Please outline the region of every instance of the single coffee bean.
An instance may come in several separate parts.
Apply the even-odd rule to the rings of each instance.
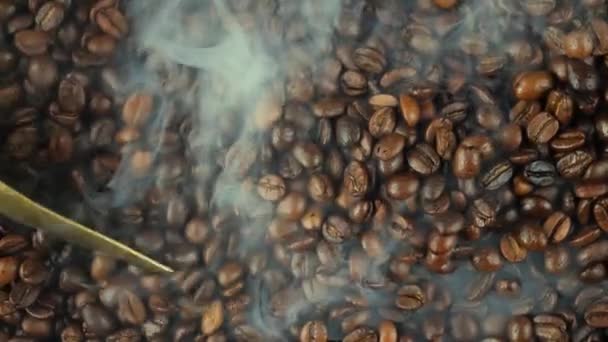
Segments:
[[[120,39],[124,36],[129,33],[129,27],[128,22],[124,15],[115,7],[107,7],[97,11],[94,18],[96,23],[102,31],[112,36],[117,39]]]
[[[368,89],[367,79],[364,74],[356,71],[348,70],[342,75],[341,80],[341,85],[343,90],[346,95],[351,96],[357,96],[362,95],[366,93]]]
[[[593,157],[587,152],[583,150],[578,150],[569,153],[565,155],[557,161],[556,166],[559,173],[562,177],[567,178],[576,178],[582,176],[585,171],[589,165],[593,162]]]
[[[47,51],[48,47],[51,43],[51,38],[49,34],[43,31],[31,30],[23,30],[15,34],[15,38],[14,43],[18,50],[27,56],[31,56],[42,55]]]
[[[469,146],[465,146],[461,144],[456,150],[453,158],[452,165],[452,171],[455,176],[459,178],[468,179],[475,177],[480,171],[481,167],[481,155],[480,151],[476,148]]]
[[[571,87],[575,90],[581,92],[591,92],[595,91],[599,88],[600,80],[599,75],[597,71],[593,66],[589,65],[584,62],[580,60],[570,60],[568,63],[568,80]]]
[[[567,56],[573,58],[583,59],[590,56],[593,51],[594,47],[594,38],[591,32],[582,28],[577,30],[573,30],[564,37],[564,51]]]
[[[269,201],[277,201],[284,197],[286,193],[286,186],[285,182],[281,177],[277,175],[270,175],[265,175],[258,181],[257,190],[259,196],[263,199]]]
[[[308,187],[308,193],[310,197],[314,200],[318,202],[323,202],[331,200],[335,196],[335,192],[333,187],[332,182],[329,176],[322,174],[314,174],[309,178]]]
[[[569,216],[562,212],[558,211],[550,215],[545,221],[543,225],[543,229],[546,235],[551,243],[559,243],[563,241],[567,238],[571,231],[572,227],[572,222]]]
[[[4,257],[0,257],[0,286],[4,286],[12,282],[16,279],[17,273],[19,266],[19,261],[16,257],[12,256],[6,256]]]
[[[75,77],[67,77],[62,80],[59,85],[58,94],[58,100],[59,104],[63,110],[74,113],[78,113],[84,109],[86,103],[86,99],[85,90],[83,84]]]
[[[350,225],[347,220],[339,216],[333,215],[328,217],[322,227],[322,232],[323,236],[327,241],[331,243],[338,244],[342,243],[346,240],[350,239],[352,233],[352,229]]]
[[[499,188],[510,181],[513,175],[513,169],[511,163],[504,161],[497,164],[491,168],[482,176],[481,181],[482,186],[488,190],[495,190]]]
[[[550,114],[546,112],[540,112],[533,117],[528,123],[527,128],[527,135],[530,140],[535,143],[541,144],[549,142],[557,133],[559,129],[559,123],[555,117]]]
[[[572,97],[562,91],[558,90],[553,90],[548,94],[545,110],[550,113],[554,115],[562,126],[566,126],[571,120],[573,115],[574,107],[574,103]]]
[[[404,173],[391,176],[387,181],[386,186],[386,191],[390,198],[397,200],[402,200],[406,199],[410,197],[416,193],[419,187],[419,181],[417,177],[412,173]]]
[[[127,290],[123,290],[119,296],[118,301],[118,308],[117,315],[120,320],[128,324],[137,325],[143,324],[146,318],[146,310],[145,306],[139,297],[132,292]]]
[[[13,285],[10,292],[9,297],[10,302],[18,308],[24,308],[28,307],[34,303],[37,299],[42,291],[42,287],[37,285],[30,285],[24,282],[18,282]]]
[[[86,330],[100,336],[104,336],[112,332],[116,325],[115,321],[112,315],[107,311],[101,307],[97,305],[93,304],[87,304],[82,310],[83,323],[86,324]]]
[[[379,159],[384,161],[394,158],[398,154],[402,152],[405,146],[405,137],[400,134],[396,133],[392,133],[381,138],[374,148],[374,156]]]
[[[530,319],[526,316],[521,315],[519,316],[513,316],[509,321],[507,325],[507,336],[510,341],[526,341],[534,339],[534,328],[532,323]]]
[[[321,165],[323,157],[322,152],[317,144],[311,143],[296,143],[292,150],[292,155],[304,168],[309,169],[317,169]]]
[[[428,175],[434,173],[439,169],[441,162],[440,158],[431,146],[425,143],[420,143],[415,146],[408,152],[407,157],[408,163],[411,168],[415,171],[419,173],[424,175]]]
[[[214,300],[203,308],[203,312],[201,320],[201,330],[203,334],[207,336],[211,335],[217,331],[223,323],[224,319],[224,312],[222,302],[219,300]]]
[[[26,248],[29,244],[28,240],[22,235],[14,234],[10,234],[10,233],[0,238],[0,255],[8,255],[20,252],[21,251]]]
[[[515,263],[520,262],[526,259],[527,255],[527,251],[520,243],[514,235],[510,234],[506,234],[501,237],[500,243],[500,247],[501,253],[504,258],[510,262]]]
[[[387,62],[383,54],[379,51],[371,47],[360,47],[354,51],[353,60],[357,67],[363,70],[372,74],[380,74],[386,66]]]
[[[605,260],[608,256],[608,251],[605,249],[608,245],[608,241],[604,240],[599,240],[587,245],[583,248],[579,250],[577,256],[577,260],[580,265],[584,267],[596,262]]]
[[[526,249],[530,251],[540,251],[545,249],[547,244],[547,237],[541,228],[531,224],[524,224],[518,229],[516,237],[518,242]]]
[[[402,94],[399,98],[399,102],[402,115],[406,123],[411,127],[415,127],[419,121],[421,116],[421,109],[416,99],[411,96],[406,94]]]
[[[604,231],[608,231],[608,198],[602,198],[595,203],[593,207],[593,215],[598,226]]]
[[[134,127],[140,127],[146,124],[150,116],[153,109],[153,99],[151,95],[143,93],[134,93],[125,101],[122,112],[122,117],[124,122],[128,125]]]
[[[584,146],[586,138],[584,132],[577,130],[573,130],[571,131],[566,131],[557,135],[550,143],[550,147],[557,152],[570,152]]]
[[[513,84],[513,91],[516,97],[520,100],[536,100],[540,98],[549,90],[553,88],[554,82],[550,73],[546,71],[524,71],[515,77]]]
[[[374,112],[374,113],[371,117],[368,124],[368,129],[371,135],[376,138],[380,138],[393,132],[396,126],[396,117],[395,113],[394,108],[390,107],[383,107]]]
[[[58,69],[57,65],[50,57],[46,56],[38,56],[31,58],[28,67],[28,78],[35,87],[42,89],[47,89],[53,86],[58,80]]]
[[[554,183],[556,175],[556,171],[554,166],[548,162],[538,160],[540,161],[534,161],[526,166],[524,172],[524,177],[530,182],[535,185],[540,186],[548,186]]]
[[[299,337],[301,342],[328,342],[328,333],[327,328],[322,321],[310,321],[302,326]]]
[[[370,176],[367,167],[362,163],[357,161],[353,161],[348,164],[344,171],[343,185],[348,194],[355,198],[360,198],[364,196],[368,191],[371,185]]]
[[[600,300],[593,303],[585,310],[584,317],[586,323],[590,326],[596,328],[604,328],[608,327],[608,302]]]
[[[417,285],[403,285],[397,292],[397,297],[395,301],[395,305],[400,309],[405,310],[417,310],[421,308],[425,303],[425,297],[423,292],[421,288]]]
[[[566,270],[570,262],[570,258],[568,250],[562,246],[556,246],[550,248],[545,252],[544,257],[544,263],[545,269],[548,273],[557,274],[562,272]]]
[[[109,57],[113,55],[116,49],[117,41],[111,36],[107,34],[99,34],[90,37],[87,41],[86,46],[88,51],[93,54],[98,56],[105,57]]]
[[[64,18],[65,13],[65,9],[64,5],[58,1],[50,1],[45,3],[41,6],[36,14],[35,21],[39,28],[44,31],[51,31],[59,27]]]

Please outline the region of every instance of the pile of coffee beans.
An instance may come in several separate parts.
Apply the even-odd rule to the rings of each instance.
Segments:
[[[18,174],[32,197],[175,268],[172,275],[150,274],[111,258],[58,242],[39,230],[30,233],[13,223],[4,223],[0,232],[0,341],[382,341],[601,341],[608,338],[608,199],[608,2],[603,0],[343,0],[330,36],[320,44],[312,39],[319,30],[289,0],[225,1],[236,23],[266,43],[280,70],[272,95],[242,108],[212,114],[215,120],[200,122],[201,114],[209,110],[196,96],[217,87],[203,71],[176,63],[158,51],[139,49],[135,0],[0,0],[0,130],[5,174]],[[222,19],[212,1],[200,1],[174,20],[191,41],[208,42]],[[219,100],[231,101],[230,86]],[[313,8],[323,1],[306,0]],[[218,136],[209,143],[204,136]]]

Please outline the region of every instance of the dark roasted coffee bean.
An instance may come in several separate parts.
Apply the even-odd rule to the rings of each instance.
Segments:
[[[593,209],[593,215],[598,226],[604,231],[608,231],[608,198],[604,198],[600,199],[594,204]]]
[[[385,136],[378,141],[374,148],[374,156],[381,160],[388,160],[393,158],[399,153],[401,153],[405,146],[405,137],[397,133],[392,133]]]
[[[419,181],[415,175],[411,173],[404,173],[402,174],[397,174],[392,176],[387,180],[386,187],[386,191],[390,198],[397,200],[402,200],[406,199],[415,194],[419,187]]]
[[[504,161],[497,164],[491,168],[483,175],[481,179],[481,183],[486,189],[491,190],[495,190],[499,188],[510,181],[513,175],[513,169],[511,165],[508,161]]]
[[[518,229],[516,237],[517,241],[526,249],[532,251],[536,251],[545,250],[547,243],[547,237],[543,231],[542,228],[531,224],[524,224]]]
[[[394,108],[390,107],[383,107],[374,112],[374,113],[371,117],[368,124],[368,129],[371,135],[376,138],[380,138],[393,132],[396,126],[396,117],[395,113]]]
[[[570,60],[568,63],[568,80],[570,85],[574,90],[584,92],[590,92],[595,91],[598,89],[600,81],[599,76],[597,72],[594,67],[587,64],[582,61],[578,60]]]
[[[552,214],[545,220],[543,225],[543,229],[546,235],[551,243],[559,243],[563,241],[567,238],[570,233],[572,229],[572,223],[571,218],[564,213],[559,211]]]
[[[19,265],[19,261],[16,257],[10,256],[0,257],[0,286],[4,286],[8,284],[13,282],[16,278]]]
[[[549,142],[557,133],[559,129],[559,123],[555,117],[550,114],[546,112],[540,112],[530,119],[527,126],[527,135],[530,140],[535,143],[541,144]]]
[[[33,56],[40,55],[44,54],[47,50],[51,42],[51,37],[46,32],[33,30],[23,30],[15,34],[15,45],[19,51],[28,56]]]
[[[565,178],[574,178],[582,176],[585,171],[589,165],[593,162],[593,157],[587,152],[582,150],[578,150],[569,153],[565,155],[557,161],[556,167],[560,175]]]
[[[356,161],[352,161],[344,170],[344,177],[343,184],[346,191],[352,196],[356,198],[362,197],[367,193],[369,189],[371,184],[370,176],[368,170],[364,164],[360,162]]]
[[[548,162],[544,161],[535,161],[525,166],[524,174],[525,178],[533,184],[539,186],[548,186],[554,183],[556,175],[556,171],[554,166]]]
[[[424,175],[428,175],[434,173],[439,169],[441,161],[438,155],[430,145],[422,143],[415,146],[408,152],[407,157],[408,163],[411,168],[415,171],[419,173]]]
[[[608,327],[608,318],[607,314],[608,310],[608,303],[602,300],[598,300],[587,307],[587,309],[584,314],[585,321],[589,326],[597,328],[603,328]]]

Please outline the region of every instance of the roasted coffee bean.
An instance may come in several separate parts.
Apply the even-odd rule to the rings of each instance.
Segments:
[[[543,228],[545,234],[548,238],[550,243],[559,243],[563,241],[567,238],[570,233],[572,229],[572,223],[571,218],[564,213],[559,211],[552,214],[544,221]]]
[[[608,198],[602,198],[595,203],[593,207],[593,215],[598,226],[604,231],[608,231]]]
[[[556,167],[561,176],[565,178],[574,178],[582,176],[585,171],[589,165],[593,162],[593,157],[587,152],[582,150],[578,150],[569,153],[565,155],[557,161]]]
[[[347,220],[339,216],[330,216],[323,225],[322,228],[323,237],[329,242],[334,243],[341,243],[350,238],[352,234],[352,229],[349,224]]]
[[[368,191],[370,187],[370,176],[368,170],[364,164],[358,161],[350,162],[344,170],[344,179],[343,184],[346,191],[352,196],[356,198],[363,197]]]
[[[591,304],[584,313],[584,317],[585,321],[589,326],[597,328],[605,328],[608,324],[606,316],[606,312],[608,308],[608,304],[604,301],[597,301]]]
[[[422,143],[415,146],[408,152],[407,157],[408,163],[411,168],[415,171],[419,173],[424,175],[428,175],[434,173],[439,169],[441,161],[438,155],[430,145]]]
[[[531,321],[528,317],[524,316],[513,316],[509,321],[507,328],[507,336],[510,341],[524,341],[533,339],[534,330],[533,325]]]
[[[39,8],[35,18],[36,23],[41,30],[46,31],[51,31],[55,29],[60,25],[64,18],[65,13],[65,9],[64,5],[58,1],[49,1],[44,4]]]
[[[10,256],[0,257],[0,286],[4,286],[12,282],[16,279],[17,273],[19,266],[19,261],[16,257]]]
[[[527,180],[533,184],[539,186],[548,186],[554,183],[556,175],[556,171],[554,166],[548,162],[544,161],[533,161],[533,162],[525,166],[524,175]]]
[[[520,243],[514,235],[508,234],[504,234],[500,241],[500,247],[501,253],[505,259],[510,262],[515,263],[520,262],[526,259],[527,255],[527,251]]]
[[[584,145],[586,140],[585,135],[582,131],[566,131],[558,135],[552,140],[550,144],[551,148],[557,152],[571,152]]]
[[[406,199],[415,194],[419,187],[419,180],[414,174],[410,173],[404,173],[402,174],[397,174],[392,176],[387,180],[386,187],[386,191],[390,198],[397,200],[402,200]]]
[[[393,158],[399,153],[401,153],[405,146],[405,137],[397,133],[392,133],[385,136],[375,145],[374,150],[374,156],[381,160],[388,160]]]
[[[549,248],[545,253],[545,259],[544,261],[545,269],[547,272],[555,274],[560,273],[566,270],[570,263],[570,257],[568,251],[563,246],[558,246]]]
[[[117,39],[119,39],[126,35],[129,31],[129,26],[126,18],[117,8],[113,7],[107,7],[101,9],[95,13],[94,18],[96,23],[102,31],[106,33],[111,35]]]
[[[286,193],[286,185],[284,181],[280,176],[276,175],[265,175],[258,181],[257,190],[259,196],[265,200],[270,201],[277,201],[281,199]]]
[[[546,112],[541,112],[532,117],[528,123],[527,128],[527,136],[532,142],[541,144],[549,142],[557,133],[559,129],[559,123],[555,117],[550,114]]]
[[[568,63],[568,80],[570,85],[574,90],[584,92],[590,92],[595,91],[598,89],[600,81],[599,76],[597,72],[594,67],[587,64],[580,60],[570,60]]]
[[[316,341],[323,342],[328,341],[328,332],[326,327],[324,323],[320,321],[309,321],[303,326],[300,332],[299,339],[300,337],[300,342],[309,342]]]
[[[43,54],[47,51],[48,47],[51,43],[51,38],[49,34],[43,31],[31,30],[23,30],[15,34],[15,45],[18,50],[22,53],[28,56],[34,56]]]
[[[336,135],[336,140],[339,145],[343,147],[347,147],[351,146],[356,143],[361,139],[361,129],[358,123],[353,119],[349,117],[340,117],[336,122],[336,127],[335,131]]]
[[[396,117],[394,109],[391,107],[383,107],[374,112],[374,113],[371,117],[368,124],[368,129],[371,135],[376,138],[380,138],[393,132],[396,126]]]
[[[516,76],[513,83],[513,91],[516,97],[520,100],[536,100],[540,98],[549,90],[553,88],[554,82],[551,74],[546,71],[525,71]]]
[[[425,303],[425,299],[424,294],[419,286],[413,285],[405,285],[400,288],[397,292],[397,296],[395,304],[399,309],[406,310],[417,310],[421,308]]]
[[[481,179],[481,183],[486,189],[491,190],[495,190],[499,188],[510,181],[513,175],[513,169],[511,165],[508,161],[504,161],[497,164],[491,168],[483,175]]]
[[[416,99],[411,96],[406,94],[402,94],[399,98],[399,102],[402,115],[406,123],[411,127],[415,127],[419,121],[421,116],[421,109]]]

